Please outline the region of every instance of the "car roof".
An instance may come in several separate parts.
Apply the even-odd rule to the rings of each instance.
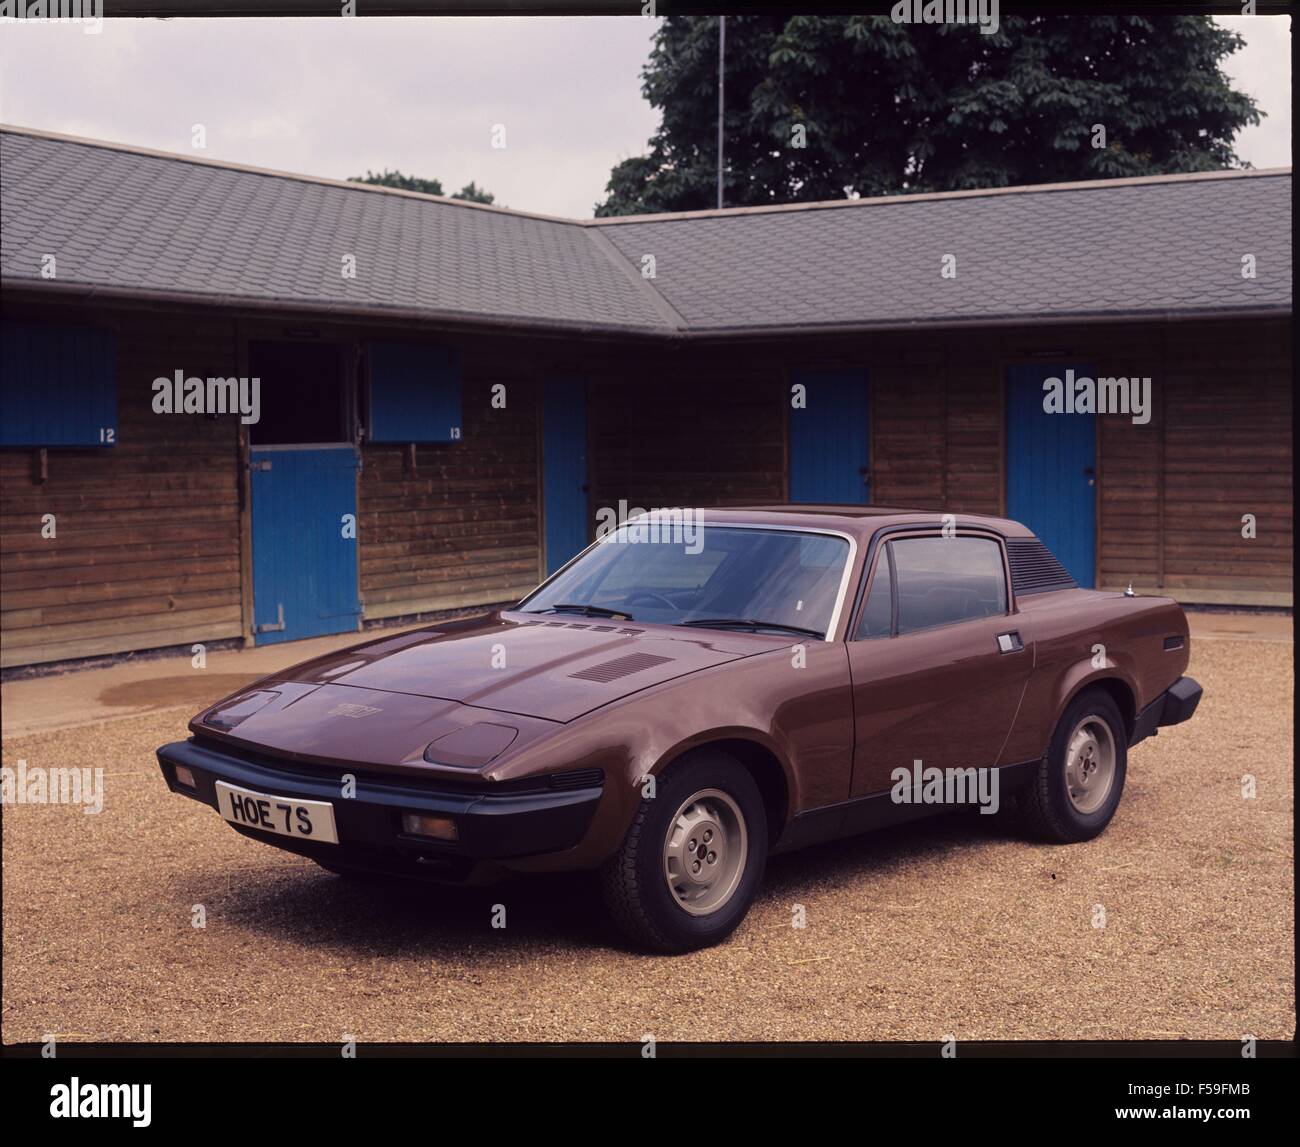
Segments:
[[[752,505],[703,508],[697,510],[706,524],[817,528],[839,531],[860,539],[868,538],[878,530],[901,526],[938,526],[943,524],[943,514],[952,513],[958,527],[981,527],[1008,537],[1034,537],[1033,533],[1021,523],[999,517],[938,509],[926,510],[851,504],[758,504]]]

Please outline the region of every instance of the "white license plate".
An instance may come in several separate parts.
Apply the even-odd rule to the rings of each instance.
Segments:
[[[220,815],[231,823],[302,840],[338,843],[333,806],[329,802],[309,801],[252,791],[218,781],[215,785]]]

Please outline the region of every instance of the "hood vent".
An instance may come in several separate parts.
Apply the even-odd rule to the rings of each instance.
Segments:
[[[673,660],[672,658],[644,653],[635,653],[595,665],[570,675],[574,679],[606,683]]]

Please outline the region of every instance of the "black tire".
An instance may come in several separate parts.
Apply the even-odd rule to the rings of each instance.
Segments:
[[[638,945],[661,952],[685,952],[719,943],[740,924],[756,895],[765,868],[768,845],[767,815],[760,790],[748,770],[732,757],[719,751],[703,750],[684,757],[656,778],[656,797],[641,800],[620,850],[604,864],[600,872],[603,897],[608,911],[623,933]],[[730,796],[743,817],[748,846],[738,882],[728,899],[708,915],[693,915],[680,905],[670,889],[664,866],[664,847],[679,808],[694,794],[712,788]]]
[[[1034,838],[1055,843],[1070,843],[1086,841],[1099,835],[1112,819],[1122,796],[1127,766],[1127,738],[1124,721],[1116,703],[1107,691],[1094,688],[1080,693],[1067,707],[1054,733],[1047,753],[1036,772],[1033,782],[1018,794],[1023,828]],[[1114,749],[1114,773],[1106,799],[1094,811],[1082,812],[1072,801],[1067,790],[1067,741],[1080,722],[1090,717],[1100,718],[1110,728]]]

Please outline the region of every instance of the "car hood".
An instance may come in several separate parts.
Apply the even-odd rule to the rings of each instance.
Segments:
[[[265,691],[280,682],[327,686],[332,709],[355,695],[357,705],[365,705],[364,692],[398,694],[563,723],[623,697],[682,676],[773,648],[774,638],[716,631],[697,631],[552,615],[537,619],[521,613],[506,613],[408,632],[351,648],[289,669],[252,687]]]

